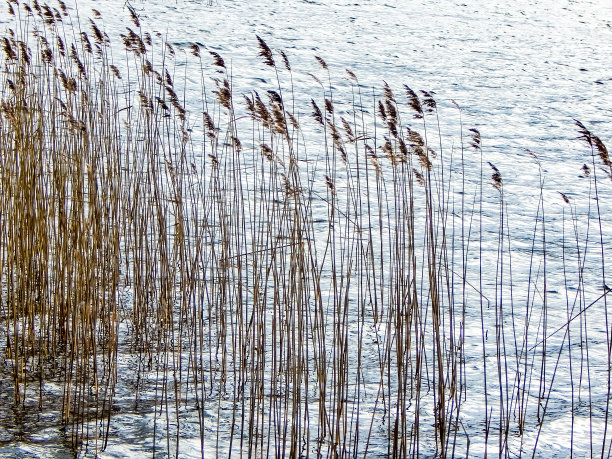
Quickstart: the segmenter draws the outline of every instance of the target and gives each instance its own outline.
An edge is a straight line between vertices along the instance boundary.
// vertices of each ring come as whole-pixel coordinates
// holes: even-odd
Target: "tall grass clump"
[[[125,31],[111,41],[96,10],[88,20],[59,2],[54,6],[12,1],[7,4],[14,21],[4,36],[0,93],[0,334],[4,377],[12,379],[10,406],[0,409],[0,419],[14,426],[13,440],[36,442],[36,429],[46,427],[46,441],[86,456],[132,452],[146,455],[388,457],[535,456],[553,451],[560,420],[569,437],[569,454],[607,455],[612,441],[607,428],[611,378],[606,269],[609,223],[605,200],[612,171],[605,143],[579,121],[576,130],[591,157],[580,173],[589,199],[574,203],[571,190],[556,190],[554,210],[539,158],[531,153],[539,172],[532,217],[510,215],[511,184],[478,130],[456,126],[457,146],[449,146],[442,122],[445,109],[462,116],[461,107],[439,104],[430,92],[382,84],[379,90],[365,89],[351,69],[338,87],[332,66],[316,55],[310,92],[294,86],[294,71],[288,55],[257,35],[253,40],[267,82],[237,93],[230,64],[220,54],[195,43],[179,47],[165,41],[161,34],[147,32],[134,8],[127,8]]]
[[[117,119],[117,88],[112,79],[107,56],[108,42],[92,20],[92,38],[85,32],[79,33],[75,42],[69,42],[62,24],[67,13],[61,2],[59,9],[46,6],[9,3],[9,10],[19,20],[3,39],[4,55],[3,65],[1,146],[2,284],[2,313],[5,323],[6,356],[12,363],[15,407],[26,408],[29,400],[38,400],[39,409],[44,409],[44,382],[51,376],[61,384],[61,418],[74,427],[70,437],[76,446],[85,438],[97,439],[97,429],[87,430],[90,422],[97,426],[108,422],[116,378],[117,324],[117,297],[120,279],[121,163]]]

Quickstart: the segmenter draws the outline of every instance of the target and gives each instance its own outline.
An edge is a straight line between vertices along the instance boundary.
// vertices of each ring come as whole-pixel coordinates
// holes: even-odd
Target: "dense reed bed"
[[[110,40],[97,10],[88,19],[59,2],[54,6],[11,0],[7,7],[14,20],[3,41],[0,134],[0,333],[3,377],[11,378],[10,397],[0,412],[12,442],[51,444],[90,456],[119,450],[158,456],[335,457],[395,457],[538,456],[559,448],[572,455],[608,456],[610,452],[611,345],[606,278],[610,221],[605,212],[612,168],[605,144],[580,121],[574,127],[586,163],[575,187],[588,187],[588,203],[574,203],[567,189],[557,199],[563,210],[548,218],[544,171],[540,175],[529,231],[515,227],[506,197],[503,173],[489,159],[479,131],[456,126],[456,146],[445,145],[437,103],[430,92],[383,85],[373,92],[360,86],[356,75],[346,70],[348,92],[338,93],[326,61],[319,57],[309,107],[298,104],[288,55],[253,37],[272,83],[235,95],[231,71],[221,55],[195,44],[178,49],[147,30],[129,7],[125,33]],[[185,88],[187,73],[202,81],[197,98]],[[45,426],[43,440],[34,434]]]

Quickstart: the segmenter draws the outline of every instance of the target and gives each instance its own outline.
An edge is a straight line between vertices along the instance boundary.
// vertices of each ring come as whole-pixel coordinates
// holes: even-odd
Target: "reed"
[[[138,417],[150,424],[130,446],[141,454],[302,457],[316,454],[328,457],[534,456],[552,451],[541,438],[555,429],[560,412],[570,421],[570,454],[608,455],[612,444],[607,427],[611,380],[606,268],[609,220],[601,203],[609,189],[610,161],[604,142],[579,121],[576,130],[590,151],[581,181],[590,191],[587,205],[573,202],[571,190],[560,190],[561,214],[550,217],[545,173],[540,169],[537,204],[530,235],[509,212],[506,174],[494,165],[480,131],[457,126],[458,147],[449,147],[442,133],[444,110],[462,111],[458,105],[441,108],[430,92],[382,85],[370,94],[350,69],[345,83],[336,85],[333,65],[315,55],[314,90],[304,95],[294,85],[292,57],[254,36],[268,83],[236,95],[231,67],[220,54],[192,44],[180,49],[147,31],[136,11],[128,7],[125,33],[108,38],[97,10],[89,20],[70,14],[62,1],[55,6],[11,0],[7,5],[14,22],[4,37],[0,89],[0,330],[3,377],[11,379],[11,402],[0,409],[0,418],[21,441],[35,441],[30,413],[44,414],[53,441],[86,456],[104,455],[126,442]],[[200,75],[197,91],[187,86],[187,73]],[[577,442],[587,423],[590,439]]]

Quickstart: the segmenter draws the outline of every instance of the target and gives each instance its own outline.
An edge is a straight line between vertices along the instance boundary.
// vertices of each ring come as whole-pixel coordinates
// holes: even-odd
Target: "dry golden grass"
[[[365,106],[356,75],[347,69],[352,92],[349,110],[338,109],[328,63],[315,56],[329,83],[314,76],[323,91],[306,109],[312,116],[299,118],[289,58],[256,36],[261,59],[275,74],[276,86],[235,98],[226,62],[217,52],[202,53],[199,45],[188,45],[190,60],[207,84],[208,69],[214,76],[211,94],[203,82],[199,121],[185,105],[181,75],[175,73],[176,49],[143,31],[138,15],[129,7],[132,25],[121,37],[127,56],[120,69],[110,58],[110,44],[95,10],[84,31],[72,27],[63,2],[53,6],[12,2],[7,5],[16,21],[3,39],[0,121],[0,306],[3,347],[14,385],[14,405],[43,411],[58,408],[73,451],[101,452],[108,444],[119,387],[129,386],[134,394],[120,409],[153,417],[152,450],[180,457],[184,426],[198,422],[201,450],[231,455],[300,457],[309,454],[342,457],[380,453],[393,457],[468,456],[472,437],[484,438],[490,454],[508,455],[519,444],[535,454],[538,444],[526,435],[542,430],[559,360],[563,357],[581,368],[572,385],[572,423],[575,403],[592,402],[588,351],[563,351],[575,339],[588,340],[587,309],[606,298],[609,289],[589,304],[581,277],[568,279],[582,294],[567,311],[568,322],[552,334],[547,326],[546,230],[542,195],[537,209],[525,312],[508,312],[507,296],[513,292],[510,234],[502,173],[491,162],[491,182],[485,175],[482,139],[477,129],[470,129],[470,149],[444,150],[436,103],[431,94],[406,87],[403,100],[385,82],[372,110]],[[497,261],[483,260],[483,203],[488,198],[497,203]],[[582,124],[576,123],[594,156],[590,171],[610,164],[605,144]],[[563,253],[584,272],[586,244],[575,231]],[[604,233],[597,206],[599,259],[592,261],[605,279]],[[466,190],[466,163],[480,164],[475,190]],[[319,151],[308,155],[300,126],[308,124]],[[610,434],[593,430],[591,444],[606,449]],[[480,424],[464,417],[465,404],[479,406]],[[49,397],[44,388],[48,382],[62,384],[61,399]],[[565,332],[561,349],[547,350],[548,339]],[[485,391],[474,400],[470,378],[479,379]],[[579,220],[570,199],[562,193],[575,229]],[[494,284],[494,298],[484,295],[486,282]],[[597,176],[588,176],[597,196]],[[493,199],[485,196],[490,185],[496,190]]]

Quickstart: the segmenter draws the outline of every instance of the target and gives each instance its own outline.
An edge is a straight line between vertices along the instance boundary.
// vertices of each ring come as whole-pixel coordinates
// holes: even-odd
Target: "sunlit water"
[[[350,69],[358,76],[363,93],[379,95],[383,80],[399,94],[403,84],[434,92],[439,108],[446,151],[458,151],[461,145],[459,113],[452,101],[461,106],[464,131],[475,126],[482,134],[484,159],[495,164],[503,176],[508,218],[518,250],[512,269],[517,284],[527,279],[533,228],[540,195],[540,170],[528,150],[532,150],[542,163],[544,208],[546,213],[551,264],[549,307],[554,311],[552,324],[563,325],[566,314],[562,283],[560,242],[565,205],[558,192],[566,193],[582,216],[595,205],[586,180],[580,177],[582,164],[591,162],[590,151],[579,141],[573,119],[578,119],[609,144],[612,137],[612,4],[608,1],[410,1],[296,2],[219,0],[209,3],[178,0],[174,2],[132,2],[146,30],[160,31],[178,50],[195,41],[223,56],[233,76],[234,94],[257,88],[268,89],[276,75],[260,61],[255,35],[259,35],[274,49],[285,49],[294,70],[296,109],[306,119],[310,113],[309,99],[324,92],[308,73],[326,78],[313,56],[321,56],[330,67],[338,111],[350,110],[350,88],[344,69]],[[6,413],[0,428],[0,454],[9,457],[71,456],[57,427],[58,412],[36,413],[34,400],[29,413]],[[574,453],[581,457],[601,454],[602,411],[605,407],[607,355],[605,345],[605,327],[600,315],[593,321],[591,357],[594,408],[578,407],[574,427]],[[119,383],[109,442],[103,456],[152,455],[152,410],[132,411],[133,389]],[[570,424],[567,361],[562,360],[544,426],[539,440],[539,457],[565,457],[569,455]],[[105,30],[113,38],[129,24],[123,0],[103,2],[78,1],[78,9],[83,21],[94,7],[102,13]],[[605,248],[610,254],[611,189],[609,180],[599,190]],[[185,423],[180,457],[200,457],[198,426]],[[475,397],[463,407],[464,430],[477,430],[484,417],[482,404]],[[590,273],[586,288],[592,301],[602,292],[598,273]],[[493,236],[482,264],[494,270],[497,242]],[[480,324],[466,326],[468,341],[475,347],[480,344]],[[485,453],[481,435],[471,439],[470,454],[477,457]],[[197,119],[197,90],[188,88],[187,107]],[[11,381],[0,381],[0,403],[10,403]],[[217,435],[216,404],[206,416],[211,435]],[[496,192],[489,191],[491,221],[496,220]],[[198,84],[201,75],[187,65],[187,81]],[[128,372],[134,362],[128,356],[120,360],[120,371]],[[538,431],[532,431],[523,440],[528,452]],[[372,453],[384,456],[386,449],[374,439]],[[465,364],[478,375],[480,359]],[[48,385],[48,397],[60,394],[62,389]],[[459,458],[466,454],[465,440],[455,453]],[[476,393],[483,390],[480,378],[470,388]],[[521,440],[516,435],[512,449],[518,453]],[[214,455],[214,442],[208,442],[207,456]],[[485,293],[494,299],[494,285]],[[116,53],[121,53],[120,40],[116,40]],[[473,182],[479,180],[475,168]]]

